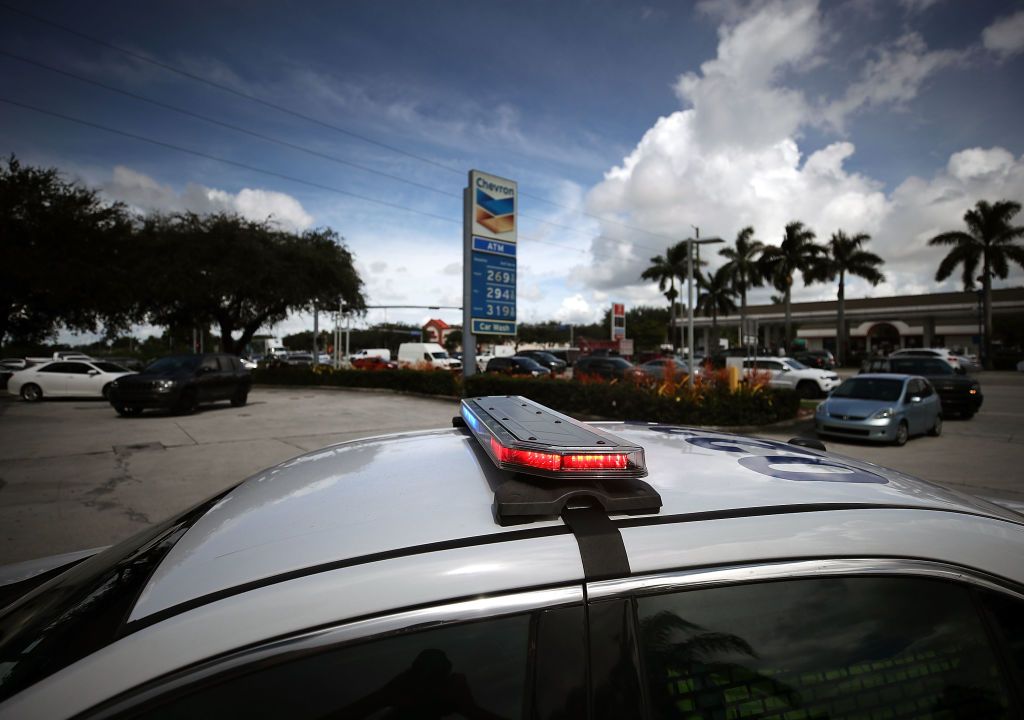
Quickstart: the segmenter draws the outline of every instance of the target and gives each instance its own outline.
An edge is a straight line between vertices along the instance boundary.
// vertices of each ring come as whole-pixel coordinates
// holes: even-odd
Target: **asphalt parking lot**
[[[200,501],[266,467],[325,445],[380,434],[449,426],[458,406],[452,401],[350,390],[255,388],[246,407],[234,408],[225,403],[204,408],[192,417],[150,413],[138,418],[120,418],[102,401],[47,401],[33,405],[0,393],[0,564],[111,544]],[[1024,373],[990,373],[980,376],[986,401],[980,413],[970,421],[948,420],[941,438],[915,438],[903,448],[827,440],[829,450],[883,465],[972,493],[1024,506]],[[786,440],[798,434],[813,434],[810,420],[780,428],[765,428],[759,435]]]

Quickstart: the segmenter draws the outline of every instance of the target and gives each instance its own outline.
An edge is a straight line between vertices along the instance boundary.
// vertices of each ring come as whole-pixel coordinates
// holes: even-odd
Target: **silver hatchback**
[[[845,381],[831,393],[827,399],[818,406],[815,417],[815,430],[820,435],[845,437],[882,442],[891,442],[902,447],[912,435],[928,434],[939,436],[942,428],[941,399],[926,379],[918,376],[883,374],[862,374]]]

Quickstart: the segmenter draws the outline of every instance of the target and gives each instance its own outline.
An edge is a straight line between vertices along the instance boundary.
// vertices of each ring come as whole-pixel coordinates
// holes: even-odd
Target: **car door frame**
[[[275,663],[285,663],[293,658],[332,650],[377,639],[450,625],[462,624],[573,607],[580,608],[582,632],[580,650],[585,655],[588,645],[584,589],[580,582],[558,587],[520,590],[487,597],[445,601],[422,607],[342,622],[328,627],[316,627],[281,638],[271,639],[197,663],[192,663],[114,696],[73,716],[93,720],[122,716],[126,713],[135,713],[165,698],[199,686],[204,686]],[[527,648],[532,668],[544,648]],[[524,690],[531,697],[536,689],[528,676]],[[589,678],[584,667],[584,684],[586,688]]]

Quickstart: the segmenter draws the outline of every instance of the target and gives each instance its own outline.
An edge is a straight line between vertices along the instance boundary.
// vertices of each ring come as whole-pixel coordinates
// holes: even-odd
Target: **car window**
[[[251,672],[197,688],[192,692],[176,690],[163,702],[120,717],[172,718],[205,717],[286,718],[518,718],[527,716],[526,702],[531,683],[531,615],[526,614],[397,635],[305,656],[271,666],[257,665]],[[582,618],[580,610],[576,642],[582,646]],[[582,694],[582,663],[580,658],[579,686]],[[548,668],[548,672],[561,672],[563,668]]]
[[[931,579],[858,577],[798,580],[725,587],[640,598],[637,602],[640,641],[652,718],[727,717],[833,718],[876,717],[1011,718],[1008,687],[969,588]]]
[[[160,373],[174,372],[182,370],[194,370],[199,366],[200,356],[196,355],[182,355],[178,356],[170,356],[158,359],[145,368],[145,372]]]
[[[934,391],[931,385],[926,381],[922,379],[921,384],[920,392],[922,397],[928,397],[934,394]]]
[[[68,369],[64,371],[73,374],[77,374],[86,375],[95,368],[85,363],[77,362],[68,362],[66,364]]]
[[[872,378],[857,378],[848,379],[832,392],[832,397],[844,397],[854,399],[877,400],[893,402],[899,399],[903,388],[903,381],[898,379]]]
[[[1009,661],[1018,679],[1024,678],[1024,602],[1010,598],[1004,595],[993,593],[985,593],[983,599],[984,604],[993,619],[997,632],[1002,639],[1006,649]]]
[[[804,369],[808,369],[808,366],[802,363],[792,359],[787,359],[782,362],[787,365],[793,369],[800,370]]]
[[[122,373],[129,372],[127,369],[115,363],[98,361],[93,363],[95,367],[106,373]]]
[[[207,356],[202,358],[200,368],[206,370],[218,370],[217,360],[216,356]]]
[[[66,362],[54,362],[39,368],[37,372],[44,373],[66,373],[70,372],[69,367],[74,363]]]

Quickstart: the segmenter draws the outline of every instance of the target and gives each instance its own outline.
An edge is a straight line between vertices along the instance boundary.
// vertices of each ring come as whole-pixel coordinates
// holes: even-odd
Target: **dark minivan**
[[[147,408],[164,409],[183,414],[195,412],[200,404],[229,400],[233,406],[245,406],[252,381],[250,373],[236,356],[220,353],[167,356],[154,361],[140,373],[123,377],[111,384],[109,399],[112,406],[121,416],[138,416]]]

